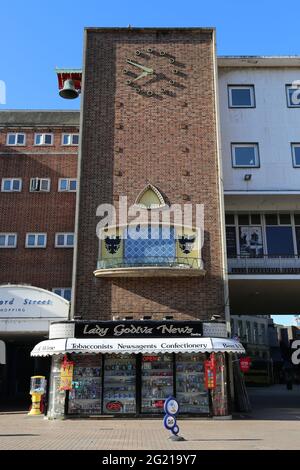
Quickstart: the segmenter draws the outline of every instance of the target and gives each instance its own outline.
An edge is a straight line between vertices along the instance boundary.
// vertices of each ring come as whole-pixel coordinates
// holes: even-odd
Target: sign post
[[[164,427],[172,432],[171,433],[170,439],[176,441],[182,441],[186,440],[181,436],[178,436],[179,430],[179,426],[178,428],[176,417],[179,411],[179,405],[177,401],[174,397],[170,396],[166,400],[164,404],[164,409],[165,415],[163,421]]]

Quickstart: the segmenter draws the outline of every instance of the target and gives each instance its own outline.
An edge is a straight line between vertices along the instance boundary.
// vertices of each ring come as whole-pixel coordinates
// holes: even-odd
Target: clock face
[[[176,97],[185,87],[185,81],[188,77],[185,69],[185,65],[181,62],[173,55],[164,50],[149,48],[143,49],[135,50],[131,57],[127,58],[125,67],[123,72],[126,77],[125,81],[128,89],[146,97],[162,99],[167,96]]]

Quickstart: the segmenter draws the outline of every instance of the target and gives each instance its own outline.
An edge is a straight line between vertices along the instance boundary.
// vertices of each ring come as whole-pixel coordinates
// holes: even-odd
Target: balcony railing
[[[115,258],[99,260],[97,264],[97,268],[94,273],[96,277],[107,276],[111,277],[116,276],[168,276],[199,276],[205,274],[203,262],[201,258],[173,257],[168,257],[150,256],[148,257]]]
[[[256,257],[239,256],[228,258],[228,273],[231,274],[300,274],[300,257],[297,255],[264,255]]]

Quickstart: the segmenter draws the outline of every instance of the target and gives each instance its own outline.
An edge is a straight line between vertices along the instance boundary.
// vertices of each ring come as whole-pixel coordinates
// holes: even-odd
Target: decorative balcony
[[[100,260],[97,264],[97,268],[94,272],[95,277],[200,277],[205,275],[203,261],[199,258],[176,257],[160,256],[150,256],[148,257],[117,258]]]
[[[228,258],[228,275],[242,275],[246,274],[261,275],[281,275],[285,274],[287,275],[300,274],[300,257],[297,255],[264,255],[256,257],[239,256]]]

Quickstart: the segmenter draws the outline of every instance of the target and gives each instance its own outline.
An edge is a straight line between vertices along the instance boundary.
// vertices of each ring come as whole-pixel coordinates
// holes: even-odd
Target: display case
[[[228,399],[227,386],[226,361],[224,353],[215,353],[216,371],[216,388],[212,390],[212,394],[213,416],[224,416],[228,415]]]
[[[102,360],[101,356],[83,356],[77,357],[74,355],[73,359],[74,363],[73,382],[73,387],[69,394],[69,406],[68,408],[69,414],[84,414],[88,415],[101,414],[101,402],[102,380],[102,365],[101,367]]]
[[[173,395],[173,360],[171,354],[166,354],[162,355],[151,355],[142,357],[142,404],[141,409],[142,413],[163,413],[164,402],[168,396]]]
[[[186,413],[209,414],[209,397],[208,392],[205,388],[204,383],[204,359],[203,355],[197,354],[178,354],[176,357],[176,397],[179,403],[180,413]]]
[[[105,357],[104,374],[104,385],[103,408],[103,414],[129,414],[136,413],[136,359],[135,355],[131,356],[117,355],[110,355]]]

